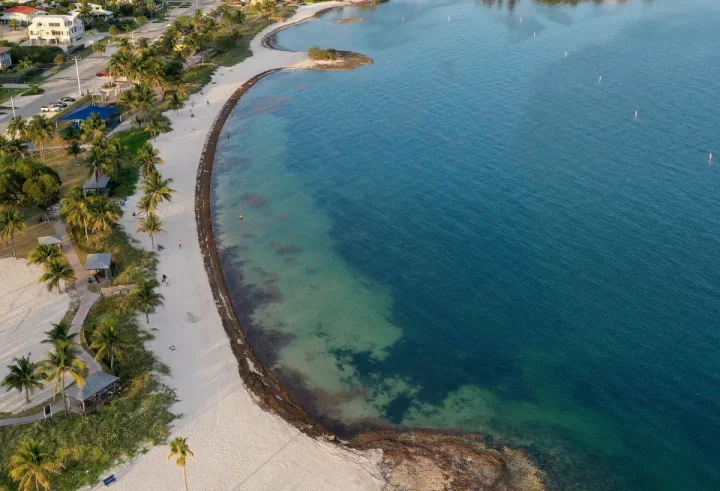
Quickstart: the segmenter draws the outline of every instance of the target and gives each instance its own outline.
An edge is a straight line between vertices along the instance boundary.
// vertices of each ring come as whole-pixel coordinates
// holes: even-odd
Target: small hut
[[[38,238],[38,243],[41,245],[57,245],[59,249],[63,241],[60,235],[55,235],[53,236],[43,236]]]
[[[102,372],[98,372],[91,375],[85,379],[85,386],[80,388],[77,384],[69,388],[66,392],[66,400],[67,406],[71,412],[76,412],[84,414],[97,410],[100,406],[117,392],[120,388],[119,378],[113,375]]]
[[[108,196],[110,189],[110,178],[106,176],[100,176],[96,179],[94,175],[84,183],[83,188],[85,194],[92,193],[99,195]]]
[[[102,271],[107,279],[111,279],[111,253],[97,253],[93,254],[88,254],[85,266],[85,270],[88,271],[96,272]]]

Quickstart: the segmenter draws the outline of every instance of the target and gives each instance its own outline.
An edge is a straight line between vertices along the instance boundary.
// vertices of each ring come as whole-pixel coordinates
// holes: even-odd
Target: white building
[[[7,47],[0,47],[0,68],[3,69],[9,68],[12,64],[11,58],[10,54],[11,48]]]
[[[91,9],[90,15],[95,18],[102,18],[107,20],[113,17],[113,12],[103,9],[101,5],[93,4],[88,2],[88,5]],[[70,12],[70,14],[79,15],[82,3],[74,3],[75,9]]]
[[[82,21],[74,14],[70,15],[48,15],[41,17],[35,18],[29,27],[29,37],[32,44],[68,45],[77,43],[83,39],[84,35],[84,26]]]
[[[47,12],[30,6],[16,6],[14,7],[0,11],[0,18],[5,24],[9,24],[13,20],[19,21],[21,25],[25,26],[29,24],[38,16],[42,16],[47,15]]]

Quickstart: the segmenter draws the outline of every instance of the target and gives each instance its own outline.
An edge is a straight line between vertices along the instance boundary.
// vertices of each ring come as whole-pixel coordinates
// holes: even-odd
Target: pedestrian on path
[[[179,249],[182,249],[182,242],[181,239],[178,243]]]

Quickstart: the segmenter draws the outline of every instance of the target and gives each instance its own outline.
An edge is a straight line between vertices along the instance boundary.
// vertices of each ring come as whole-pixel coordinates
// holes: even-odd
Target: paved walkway
[[[76,276],[75,288],[80,298],[80,304],[72,322],[70,332],[78,334],[79,340],[81,330],[88,313],[100,296],[87,289],[87,281],[88,275],[80,261],[74,248],[67,234],[65,225],[56,221],[55,226],[56,232],[63,237],[63,251],[70,264],[74,269]],[[32,423],[44,419],[44,413],[42,411],[36,414],[16,418],[0,419],[0,427]],[[80,346],[79,358],[88,364],[89,374],[103,371],[100,363]],[[63,400],[52,404],[52,413],[55,414],[64,410]]]

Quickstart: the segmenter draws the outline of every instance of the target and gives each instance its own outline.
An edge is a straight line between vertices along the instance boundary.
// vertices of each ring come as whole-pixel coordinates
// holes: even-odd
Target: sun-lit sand
[[[183,416],[173,424],[172,434],[185,436],[196,457],[189,460],[187,470],[190,488],[200,490],[280,489],[329,490],[380,489],[383,483],[378,466],[379,454],[362,454],[309,438],[278,417],[260,409],[244,387],[213,299],[199,249],[193,205],[198,164],[208,129],[226,101],[243,82],[268,69],[294,65],[307,59],[305,53],[274,51],[261,47],[262,33],[252,41],[253,57],[232,68],[220,68],[213,79],[218,83],[205,87],[204,94],[198,93],[180,114],[168,113],[174,130],[154,141],[166,164],[160,168],[164,177],[174,179],[172,187],[177,190],[172,204],[158,210],[166,231],[155,241],[166,247],[159,255],[159,273],[168,275],[170,285],[161,287],[166,303],[151,319],[151,327],[157,330],[149,346],[173,372],[167,383],[176,389],[179,401],[172,409]],[[183,487],[180,469],[167,460],[168,446],[160,446],[112,471],[118,479],[115,488],[121,490],[174,490]],[[300,8],[292,22],[334,4],[325,3]],[[121,223],[130,232],[135,233],[138,224],[129,211]],[[139,197],[135,195],[128,200],[126,211],[134,208]],[[136,235],[146,247],[150,247],[149,237]]]
[[[13,358],[24,356],[30,353],[31,360],[37,361],[44,356],[47,346],[40,343],[44,338],[44,332],[51,329],[51,323],[58,323],[69,309],[70,298],[66,293],[61,294],[56,290],[49,292],[46,285],[38,282],[43,270],[41,265],[28,265],[26,259],[0,258],[0,380],[8,374],[7,365],[11,364]],[[0,412],[17,412],[36,405],[52,396],[52,385],[33,393],[30,405],[26,405],[24,393],[0,389]]]

